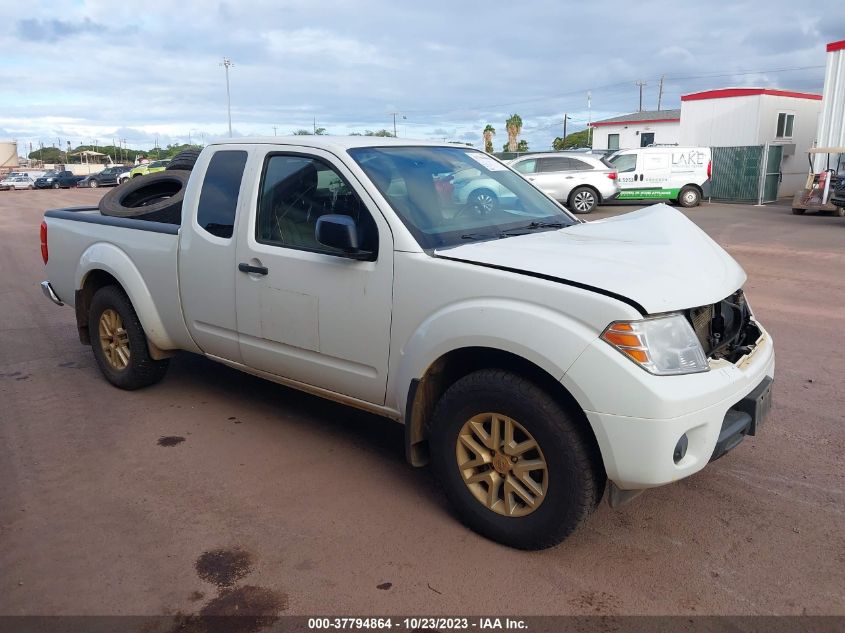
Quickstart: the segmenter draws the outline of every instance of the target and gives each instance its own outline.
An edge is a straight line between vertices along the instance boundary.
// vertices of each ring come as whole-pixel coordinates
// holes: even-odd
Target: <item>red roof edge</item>
[[[813,100],[822,100],[822,94],[806,93],[773,89],[761,88],[727,88],[688,94],[681,97],[681,101],[690,101],[749,96],[766,95],[799,98]]]
[[[840,50],[845,50],[845,40],[829,43],[827,46],[827,52],[832,52]]]
[[[640,120],[626,121],[610,121],[594,122],[590,125],[594,127],[603,126],[626,125],[634,125],[656,123],[679,122],[681,118],[665,118],[663,119]]]

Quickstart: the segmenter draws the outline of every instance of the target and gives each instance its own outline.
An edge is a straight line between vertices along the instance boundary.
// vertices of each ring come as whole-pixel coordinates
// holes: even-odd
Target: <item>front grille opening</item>
[[[718,303],[693,308],[687,311],[686,315],[705,353],[709,358],[724,359],[735,362],[752,350],[761,333],[752,318],[742,290],[738,291]]]

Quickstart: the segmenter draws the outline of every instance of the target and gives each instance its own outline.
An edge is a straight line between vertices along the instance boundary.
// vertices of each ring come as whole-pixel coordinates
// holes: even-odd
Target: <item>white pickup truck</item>
[[[511,169],[483,152],[459,146],[363,137],[310,137],[229,140],[207,146],[192,165],[135,180],[109,192],[119,211],[78,208],[46,211],[40,241],[48,279],[41,287],[54,303],[74,305],[80,340],[90,346],[105,378],[117,387],[134,390],[162,379],[171,355],[183,349],[276,382],[385,416],[405,424],[407,460],[416,467],[429,462],[460,517],[480,534],[515,547],[537,550],[560,542],[588,517],[606,491],[612,507],[626,502],[644,490],[694,474],[757,431],[771,405],[774,354],[772,339],[755,319],[741,289],[747,275],[731,257],[681,213],[662,204],[594,222],[582,222]],[[502,194],[493,205],[477,205],[455,195],[450,178],[472,167],[481,182],[498,181]]]

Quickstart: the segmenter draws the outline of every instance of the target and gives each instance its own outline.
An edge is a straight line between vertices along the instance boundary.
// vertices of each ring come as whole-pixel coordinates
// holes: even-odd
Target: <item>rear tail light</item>
[[[42,221],[40,228],[40,236],[41,254],[44,264],[46,265],[48,261],[48,255],[47,232],[47,226],[46,221]]]
[[[707,176],[709,180],[712,176],[712,160],[710,161],[708,161],[707,172]]]
[[[617,172],[616,171],[612,171],[607,174],[607,177],[612,180],[616,180],[618,176]]]

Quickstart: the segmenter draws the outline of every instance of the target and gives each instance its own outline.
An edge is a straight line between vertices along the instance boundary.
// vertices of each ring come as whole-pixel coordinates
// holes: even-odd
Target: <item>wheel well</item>
[[[698,184],[694,183],[689,183],[685,185],[678,191],[681,191],[686,188],[693,188],[697,190],[699,194],[699,196],[703,198],[703,189]]]
[[[77,325],[80,341],[85,345],[91,344],[90,334],[88,327],[88,317],[92,298],[99,289],[106,286],[111,285],[121,286],[117,279],[106,271],[100,270],[93,270],[88,273],[84,281],[81,289],[76,291],[75,302],[75,309]]]
[[[584,185],[579,185],[572,190],[567,198],[567,203],[571,198],[575,191],[582,188],[590,189],[596,196],[599,205],[602,201],[602,197],[600,192],[594,186],[587,184],[582,184]]]
[[[543,389],[571,414],[593,449],[593,453],[601,460],[601,455],[595,435],[581,407],[565,387],[549,373],[535,364],[515,354],[498,349],[479,347],[468,347],[450,351],[431,364],[421,379],[413,381],[408,396],[405,418],[406,458],[413,466],[425,466],[428,462],[428,440],[431,420],[437,403],[448,388],[464,376],[481,369],[498,368],[516,373],[530,380]]]

